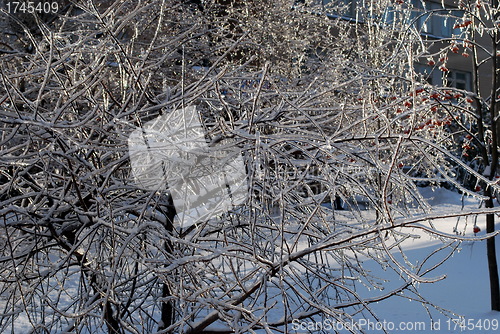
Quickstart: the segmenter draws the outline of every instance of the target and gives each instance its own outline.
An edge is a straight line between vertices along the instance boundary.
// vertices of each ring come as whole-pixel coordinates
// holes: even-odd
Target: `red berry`
[[[479,185],[475,187],[475,191],[477,192],[481,190],[481,185],[480,187]]]
[[[478,226],[474,226],[473,229],[474,234],[476,234],[480,232],[481,230]]]
[[[399,169],[400,168],[403,168],[404,164],[402,162],[398,164]]]
[[[435,65],[435,61],[433,60],[429,60],[427,64],[430,66],[434,66]]]
[[[472,24],[472,20],[467,20],[463,22],[462,26],[465,27],[471,24]]]

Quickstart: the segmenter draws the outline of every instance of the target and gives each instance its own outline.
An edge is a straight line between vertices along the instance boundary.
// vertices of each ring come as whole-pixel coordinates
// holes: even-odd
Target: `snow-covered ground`
[[[464,241],[459,246],[459,250],[440,267],[425,277],[437,277],[446,274],[446,278],[436,283],[419,285],[419,291],[427,300],[440,307],[451,311],[451,317],[447,317],[432,308],[427,309],[419,302],[396,296],[370,306],[379,319],[367,318],[365,313],[354,320],[352,324],[358,330],[369,333],[382,333],[384,328],[389,333],[493,333],[500,332],[500,312],[490,312],[488,271],[486,257],[486,241]],[[444,189],[422,188],[421,193],[429,202],[435,213],[456,213],[462,210],[478,209],[479,202],[472,198],[463,198],[457,193]],[[481,230],[477,236],[484,235],[485,227],[484,217],[480,216],[476,222],[470,218],[446,218],[434,222],[436,229],[448,234],[459,233],[466,236],[473,236],[473,227],[476,223]],[[415,234],[420,234],[421,238],[408,240],[404,245],[405,252],[410,260],[422,259],[442,242],[419,230],[415,230]],[[372,260],[366,260],[362,267],[371,269],[373,275],[390,279],[385,286],[386,291],[401,285],[402,281],[394,271],[393,277]],[[12,333],[28,333],[30,326],[26,315],[22,314],[17,320]],[[318,326],[324,326],[324,333],[348,333],[348,330],[334,330],[344,328],[338,324],[323,320],[322,324],[314,324]],[[297,323],[288,328],[291,333],[313,333],[321,331],[301,329]],[[450,253],[445,251],[435,256],[434,263]],[[496,249],[500,259],[500,244]],[[374,295],[380,294],[380,291],[373,291]],[[310,322],[301,325],[310,326]],[[500,229],[499,223],[496,229]]]
[[[426,299],[438,306],[455,313],[449,318],[434,310],[430,310],[431,318],[421,303],[398,297],[393,297],[371,306],[380,320],[364,319],[354,323],[369,333],[382,333],[381,328],[385,327],[389,333],[410,333],[414,332],[427,333],[495,333],[500,332],[500,312],[490,311],[489,283],[486,253],[486,241],[465,241],[460,244],[459,250],[440,267],[431,273],[432,278],[445,274],[446,278],[438,282],[430,284],[420,284],[419,291]],[[462,210],[462,200],[461,195],[442,188],[434,190],[430,188],[422,188],[422,194],[429,202],[437,213],[456,213]],[[467,236],[474,236],[473,227],[475,222],[481,230],[477,235],[484,235],[486,227],[484,217],[479,217],[476,222],[462,218],[457,222],[457,218],[442,219],[435,222],[436,228],[446,233],[453,234],[455,229]],[[421,258],[430,252],[439,241],[422,234],[422,239],[410,240],[410,250],[406,252],[409,258]],[[473,209],[479,206],[478,201],[472,198],[463,198],[464,209]],[[381,268],[368,260],[364,265],[372,268],[375,272]],[[497,236],[497,253],[500,259],[500,240]],[[399,278],[395,278],[389,285],[397,286]]]
[[[427,299],[438,306],[451,311],[457,315],[449,318],[435,311],[431,312],[433,320],[430,319],[425,308],[419,303],[402,298],[390,298],[371,307],[378,316],[380,321],[392,322],[396,328],[391,332],[456,333],[496,333],[500,331],[500,312],[490,311],[489,283],[486,256],[486,242],[463,243],[460,252],[452,256],[444,265],[434,272],[435,277],[446,273],[446,279],[430,284],[420,284],[419,289],[420,293]],[[410,256],[412,252],[424,254],[429,251],[426,247],[410,251]],[[413,326],[413,330],[398,330],[400,325],[405,329]],[[431,321],[434,321],[435,330],[431,330]],[[426,327],[421,328],[422,324]]]

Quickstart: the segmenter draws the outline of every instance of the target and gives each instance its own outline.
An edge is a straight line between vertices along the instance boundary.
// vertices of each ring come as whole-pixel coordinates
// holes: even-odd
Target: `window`
[[[357,5],[357,1],[349,0],[339,0],[338,3],[342,6],[346,6],[346,9],[344,13],[343,12],[344,16],[345,16],[353,18],[356,17]]]
[[[413,8],[411,18],[415,25],[415,27],[420,33],[434,37],[452,37],[453,34],[458,34],[460,30],[454,29],[454,26],[458,18],[459,18],[463,15],[463,11],[460,11],[454,8],[445,9],[439,1],[439,3],[435,2],[418,0],[412,0]]]
[[[337,15],[348,18],[356,18],[358,9],[364,7],[364,0],[322,0],[322,4],[328,13],[335,15]]]
[[[392,6],[388,6],[386,9],[385,13],[384,11],[382,22],[383,22],[386,24],[392,24],[397,15],[394,7]]]
[[[415,71],[423,76],[423,77],[428,83],[433,85],[451,87],[463,90],[471,90],[472,85],[471,80],[472,76],[470,72],[455,70],[451,69],[447,72],[442,72],[438,69],[427,65],[419,64],[415,64]]]
[[[442,85],[442,74],[439,70],[427,65],[417,64],[415,66],[415,72],[418,74],[422,75],[423,79],[425,79],[429,84],[434,85]]]
[[[471,88],[471,73],[462,71],[450,70],[445,78],[447,87],[453,87],[459,89],[466,90],[470,90]]]
[[[417,0],[411,0],[411,19],[416,29],[422,34],[437,38],[450,37],[454,34],[460,34],[459,29],[454,29],[457,19],[463,17],[463,12],[454,7],[443,7],[441,1]],[[351,19],[355,17],[356,21],[361,19],[360,15],[367,15],[365,9],[369,7],[365,0],[312,0],[313,3],[321,5],[330,15],[339,16]],[[381,18],[382,21],[389,24],[395,19],[396,9],[389,5]],[[406,10],[400,11],[403,14]]]
[[[408,6],[404,5],[403,10],[397,8],[389,5],[379,19],[387,24],[390,24],[397,18],[408,13],[408,7],[411,8],[410,15],[410,19],[414,26],[421,34],[436,38],[448,38],[453,36],[453,34],[460,34],[460,29],[454,29],[457,20],[463,17],[464,12],[455,7],[447,6],[445,8],[440,0],[428,1],[430,0],[410,0]],[[369,14],[369,3],[364,0],[311,0],[311,4],[321,6],[329,15],[362,21],[364,16]],[[306,3],[301,1],[297,2]]]

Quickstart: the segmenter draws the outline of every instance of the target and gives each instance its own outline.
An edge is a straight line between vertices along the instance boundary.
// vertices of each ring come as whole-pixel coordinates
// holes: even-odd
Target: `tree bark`
[[[500,57],[496,56],[500,49],[500,35],[497,28],[493,36],[492,84],[492,90],[490,110],[492,138],[491,151],[490,180],[495,177],[498,166],[498,147],[500,131],[500,123],[498,119],[499,112],[498,95],[498,90],[500,87],[500,75],[497,73],[500,68]],[[497,261],[496,252],[495,237],[487,239],[487,254],[489,274],[490,283],[491,309],[496,311],[500,311],[500,286]],[[488,214],[486,218],[486,233],[492,233],[495,231],[495,218],[494,214]],[[489,187],[486,191],[489,198],[486,202],[486,207],[490,208],[494,207],[493,195]],[[493,9],[498,7],[498,0],[492,0]],[[500,16],[497,12],[493,21],[496,23]]]
[[[489,274],[490,287],[491,305],[491,309],[496,311],[500,311],[500,290],[498,270],[496,252],[495,237],[487,239],[487,254]],[[495,218],[494,214],[487,214],[486,219],[486,233],[493,233],[495,230]],[[494,207],[492,198],[491,191],[487,190],[489,198],[486,202],[486,207],[490,208]]]
[[[174,303],[170,300],[166,301],[164,300],[172,295],[168,284],[164,282],[162,285],[162,298],[164,299],[161,305],[161,323],[158,327],[159,332],[160,331],[165,329],[172,325],[174,321]],[[173,232],[173,222],[176,212],[173,202],[172,198],[169,194],[167,200],[168,204],[163,212],[163,213],[167,218],[166,222],[166,226],[167,233],[172,234]],[[173,250],[173,246],[170,239],[166,239],[164,247],[167,254],[172,254]]]

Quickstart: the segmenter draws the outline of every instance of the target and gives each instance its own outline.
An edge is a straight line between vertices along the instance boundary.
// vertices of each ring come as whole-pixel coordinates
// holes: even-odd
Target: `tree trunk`
[[[158,331],[164,330],[174,323],[174,303],[170,300],[168,301],[163,301],[161,305],[161,323],[159,327],[158,326]],[[165,209],[163,213],[167,219],[166,231],[171,235],[173,232],[173,222],[176,212],[173,202],[172,197],[169,195],[167,200],[168,204]],[[171,292],[169,287],[167,283],[162,283],[162,298],[166,299],[171,296]],[[166,254],[171,254],[173,250],[173,247],[170,239],[166,239],[164,247],[165,247]]]
[[[113,309],[110,302],[108,300],[105,304],[104,309],[104,319],[108,329],[108,333],[111,334],[117,334],[121,333],[120,329],[120,325],[118,319],[117,320],[113,314]]]
[[[489,274],[490,286],[491,305],[491,309],[496,311],[500,311],[500,290],[498,270],[496,252],[495,237],[487,239],[487,254]],[[495,230],[495,214],[487,214],[486,219],[486,233],[493,233]],[[490,198],[486,202],[486,208],[493,208],[493,201],[491,197],[491,193],[488,189],[488,194]]]
[[[493,36],[493,43],[492,80],[492,89],[490,109],[490,115],[492,124],[491,127],[492,134],[491,153],[490,179],[495,178],[498,165],[498,145],[500,141],[498,137],[500,134],[500,123],[498,119],[499,112],[498,93],[500,86],[500,75],[497,73],[500,68],[500,57],[496,56],[500,50],[500,35],[497,29]],[[487,256],[490,282],[491,310],[500,311],[500,286],[497,262],[496,253],[495,237],[487,239]],[[494,214],[488,214],[486,218],[486,233],[492,233],[495,231],[495,218]],[[490,208],[494,207],[493,196],[491,189],[487,188],[487,195],[489,198],[486,202],[486,207]],[[492,0],[493,9],[498,7],[498,0]],[[500,14],[497,12],[493,21],[496,23],[500,16]]]

